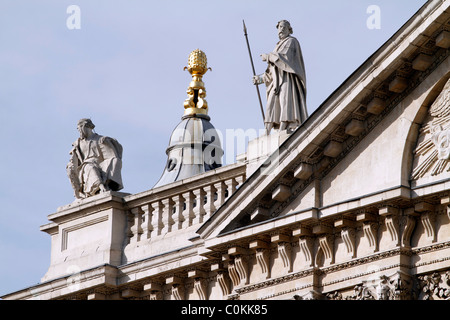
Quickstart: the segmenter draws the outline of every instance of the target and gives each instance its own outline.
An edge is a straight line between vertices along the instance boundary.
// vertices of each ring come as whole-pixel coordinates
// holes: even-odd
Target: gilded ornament
[[[184,101],[185,115],[190,115],[201,114],[208,115],[208,105],[205,99],[206,95],[206,91],[202,78],[207,71],[212,69],[207,67],[207,59],[206,55],[202,50],[196,49],[190,53],[188,60],[188,66],[183,69],[188,71],[192,76],[192,80],[189,85],[187,92],[188,98]]]

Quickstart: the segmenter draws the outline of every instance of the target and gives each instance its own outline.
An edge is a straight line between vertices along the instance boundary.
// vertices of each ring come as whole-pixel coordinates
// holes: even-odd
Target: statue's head
[[[83,118],[78,121],[78,125],[83,125],[91,129],[94,129],[95,127],[95,126],[92,121],[91,119],[87,118]]]
[[[80,119],[77,124],[77,128],[80,133],[80,136],[83,138],[88,137],[89,135],[95,127],[91,119],[85,118],[81,119]]]
[[[288,20],[282,20],[277,23],[276,27],[278,30],[278,34],[281,40],[282,39],[286,37],[293,33],[293,30]]]

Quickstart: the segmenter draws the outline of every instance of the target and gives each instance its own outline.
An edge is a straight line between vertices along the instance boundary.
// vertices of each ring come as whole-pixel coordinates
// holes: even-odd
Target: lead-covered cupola
[[[195,175],[200,174],[221,167],[222,163],[223,150],[218,132],[211,123],[208,114],[208,105],[205,99],[206,92],[202,77],[208,71],[206,55],[203,51],[196,49],[190,53],[188,61],[188,66],[183,68],[191,73],[192,79],[187,90],[188,97],[184,102],[184,114],[181,119],[181,121],[173,131],[169,141],[169,145],[165,152],[168,156],[167,162],[161,177],[154,187],[158,187],[173,182],[189,178]]]

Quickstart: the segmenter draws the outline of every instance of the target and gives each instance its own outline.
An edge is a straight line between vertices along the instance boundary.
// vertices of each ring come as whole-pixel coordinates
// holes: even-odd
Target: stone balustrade
[[[166,238],[173,233],[184,233],[188,230],[196,228],[206,221],[230,196],[245,180],[245,164],[234,164],[183,180],[175,182],[165,186],[159,187],[143,193],[127,196],[124,200],[129,210],[127,233],[129,239],[128,244],[134,244],[151,239]],[[163,245],[167,248],[167,242]]]

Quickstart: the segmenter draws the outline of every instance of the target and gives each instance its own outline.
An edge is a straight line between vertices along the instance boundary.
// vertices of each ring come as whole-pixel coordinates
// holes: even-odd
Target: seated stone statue
[[[73,188],[75,197],[80,199],[89,197],[99,193],[110,190],[117,191],[123,188],[121,175],[122,161],[122,153],[123,149],[119,142],[112,138],[99,135],[93,131],[95,126],[90,119],[80,119],[77,128],[80,133],[80,137],[73,143],[73,147],[70,153],[71,157],[66,169]]]

